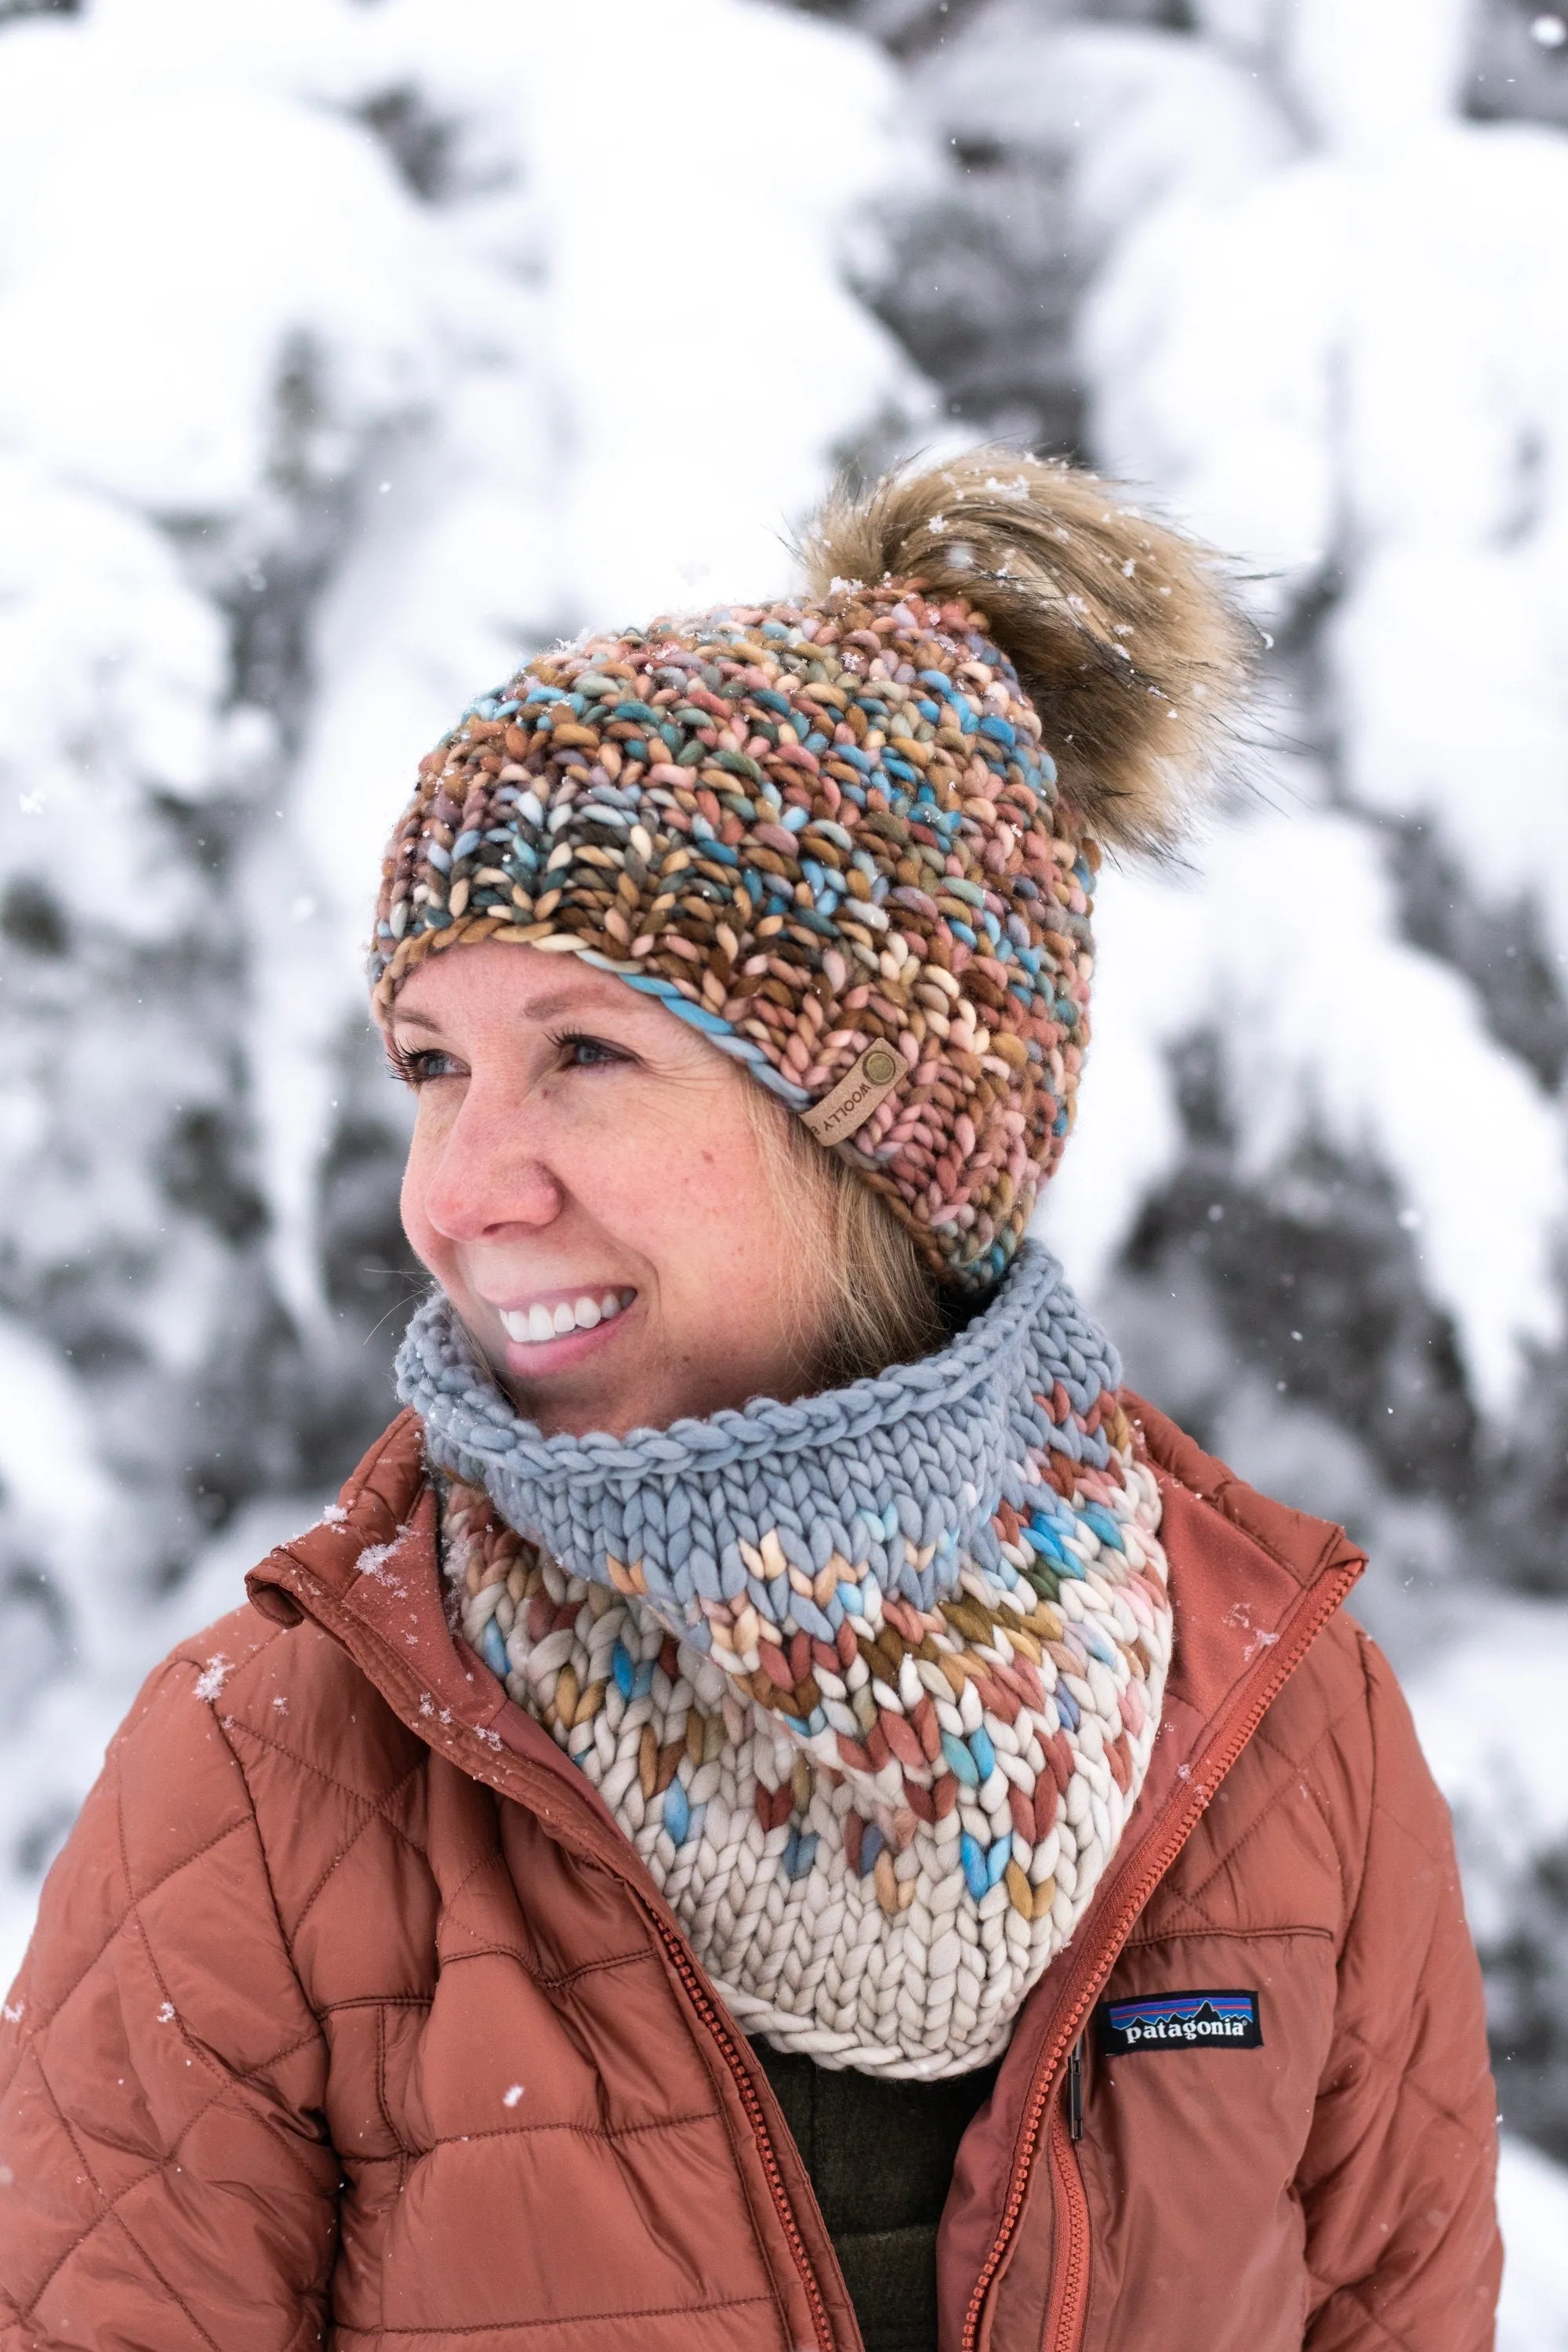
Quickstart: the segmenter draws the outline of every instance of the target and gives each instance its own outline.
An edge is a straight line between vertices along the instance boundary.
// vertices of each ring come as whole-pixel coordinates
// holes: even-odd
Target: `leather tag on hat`
[[[842,1141],[864,1124],[907,1073],[904,1061],[895,1049],[877,1040],[860,1055],[850,1069],[827,1096],[802,1114],[803,1123],[819,1142],[828,1146]]]

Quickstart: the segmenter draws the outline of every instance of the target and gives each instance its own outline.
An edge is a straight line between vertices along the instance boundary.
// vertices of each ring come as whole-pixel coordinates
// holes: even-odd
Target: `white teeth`
[[[628,1297],[610,1291],[598,1299],[585,1293],[571,1303],[563,1301],[551,1308],[538,1303],[525,1310],[498,1310],[500,1321],[510,1339],[518,1344],[534,1344],[566,1335],[576,1329],[589,1330],[619,1314],[629,1301]]]

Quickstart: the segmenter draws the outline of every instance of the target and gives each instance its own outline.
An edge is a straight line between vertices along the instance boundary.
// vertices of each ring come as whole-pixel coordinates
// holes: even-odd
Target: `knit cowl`
[[[921,2080],[981,2066],[1004,2047],[1025,1996],[1072,1934],[1121,1838],[1157,1733],[1173,1633],[1156,1485],[1119,1399],[1120,1364],[1046,1249],[1027,1243],[988,1304],[935,1354],[787,1405],[770,1400],[624,1437],[545,1435],[516,1412],[442,1296],[416,1313],[399,1355],[399,1393],[418,1412],[442,1495],[442,1557],[462,1635],[594,1784],[657,1883],[742,2028],[826,2064]]]

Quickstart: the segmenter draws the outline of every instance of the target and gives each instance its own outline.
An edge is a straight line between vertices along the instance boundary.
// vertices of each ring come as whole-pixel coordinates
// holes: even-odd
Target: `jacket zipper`
[[[1074,2146],[1082,2130],[1073,2131],[1071,2115],[1064,2121],[1059,2104],[1052,2117],[1049,2136],[1055,2210],[1054,2260],[1051,2300],[1041,2352],[1074,2352],[1080,2337],[1088,2298],[1089,2237],[1088,2204]]]
[[[646,1909],[668,1954],[690,2001],[715,2041],[734,2079],[757,2145],[780,2225],[784,2231],[808,2302],[819,2352],[837,2352],[834,2330],[811,2259],[797,2224],[752,2076],[708,1995],[683,1945],[645,1903]]]
[[[1059,2105],[1050,2126],[1050,2157],[1053,2179],[1053,2246],[1058,2254],[1053,2265],[1052,2291],[1042,2345],[1043,2352],[1073,2352],[1079,2339],[1087,2300],[1089,2237],[1088,2205],[1075,2148],[1083,2137],[1082,2034],[1069,2051],[1065,2089],[1065,2124]]]
[[[1224,1744],[1197,1805],[1174,1822],[1121,1906],[1092,1973],[1055,2037],[1045,2063],[1037,2070],[1009,2192],[997,2232],[973,2291],[961,2337],[961,2352],[976,2352],[979,2321],[986,2294],[998,2271],[1023,2208],[1042,2126],[1064,2055],[1079,2039],[1085,2021],[1136,1919],[1180,1852],[1202,1813],[1316,1635],[1353,1585],[1358,1570],[1349,1567],[1330,1576],[1317,1609],[1304,1612],[1304,1629],[1282,1656],[1277,1650],[1272,1666],[1236,1728]],[[1082,2216],[1082,2279],[1077,2282],[1079,2309],[1075,2316],[1066,2284],[1056,2334],[1047,2339],[1050,2352],[1073,2352],[1079,2334],[1063,2332],[1068,2322],[1081,2330],[1082,2285],[1087,2282],[1088,2214],[1078,2166],[1064,2130],[1064,2158],[1071,2174]],[[1058,2171],[1070,2224],[1075,2209],[1064,2168]]]

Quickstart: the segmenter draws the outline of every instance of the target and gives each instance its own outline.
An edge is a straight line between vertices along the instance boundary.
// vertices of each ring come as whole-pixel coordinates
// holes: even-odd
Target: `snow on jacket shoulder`
[[[651,1882],[588,1786],[446,1628],[416,1423],[403,1416],[344,1488],[343,1513],[262,1563],[249,1607],[174,1654],[144,1689],[48,1882],[30,1955],[5,2010],[0,2099],[0,2345],[5,2352],[780,2352],[859,2345],[832,2250],[767,2084]],[[992,2099],[965,2137],[939,2244],[943,2352],[1486,2352],[1500,2263],[1492,2202],[1493,2115],[1477,1969],[1463,1923],[1447,1817],[1386,1664],[1338,1606],[1359,1564],[1341,1534],[1254,1496],[1152,1411],[1137,1409],[1165,1492],[1177,1652],[1149,1782],[1088,1916],[1025,2007]]]

